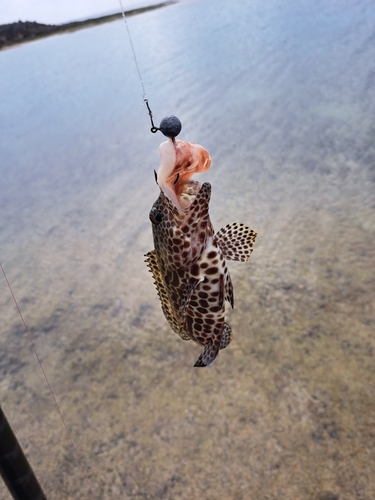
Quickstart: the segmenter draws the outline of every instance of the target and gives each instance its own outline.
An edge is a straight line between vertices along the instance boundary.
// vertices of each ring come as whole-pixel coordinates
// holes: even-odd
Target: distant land
[[[42,24],[28,21],[24,22],[20,21],[10,24],[0,25],[0,50],[7,47],[55,34],[78,30],[84,28],[93,26],[115,20],[122,17],[122,13],[117,13],[96,18],[80,21],[57,25]],[[157,4],[131,10],[125,12],[127,17],[176,3],[176,0],[171,0]]]

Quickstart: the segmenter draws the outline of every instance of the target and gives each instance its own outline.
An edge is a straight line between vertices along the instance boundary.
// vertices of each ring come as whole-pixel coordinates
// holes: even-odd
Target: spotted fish
[[[191,179],[193,174],[207,170],[212,160],[206,150],[197,144],[170,139],[160,146],[161,165],[156,176],[160,189],[160,193],[149,214],[151,222],[155,249],[145,255],[146,261],[153,276],[164,314],[171,328],[184,340],[192,340],[205,347],[194,366],[201,367],[210,365],[216,358],[220,349],[227,348],[232,338],[231,328],[225,321],[225,300],[234,306],[234,296],[232,283],[225,260],[247,261],[252,253],[256,233],[244,225],[237,223],[229,224],[215,234],[209,215],[209,204],[211,193],[211,185],[206,182],[202,185]]]

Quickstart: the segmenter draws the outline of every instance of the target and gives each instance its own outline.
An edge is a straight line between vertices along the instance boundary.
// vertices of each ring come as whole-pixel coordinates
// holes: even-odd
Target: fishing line
[[[124,20],[129,40],[133,55],[133,57],[139,78],[143,93],[143,103],[145,103],[147,107],[151,122],[152,125],[151,132],[156,133],[159,129],[154,125],[152,112],[149,105],[147,93],[146,93],[137,58],[131,36],[129,27],[127,21],[124,8],[121,0],[119,0],[120,5],[122,13],[122,16]]]
[[[94,491],[93,490],[87,474],[84,468],[80,459],[75,445],[66,423],[64,419],[60,408],[58,404],[55,396],[39,355],[37,351],[29,329],[25,321],[20,308],[13,291],[7,276],[3,267],[2,263],[0,261],[0,266],[6,282],[25,330],[29,339],[32,349],[36,357],[53,400],[67,434],[75,456],[84,477],[91,493],[94,495]]]
[[[130,44],[132,51],[133,57],[135,64],[142,89],[143,93],[143,103],[145,103],[147,107],[152,127],[150,129],[152,133],[156,133],[157,131],[161,131],[164,135],[170,138],[174,141],[175,137],[180,133],[182,126],[180,120],[176,117],[172,115],[167,117],[163,118],[160,124],[159,128],[155,126],[153,119],[153,115],[149,105],[147,92],[146,93],[138,62],[132,39],[129,27],[127,21],[125,11],[121,0],[119,0],[120,5],[123,19],[125,23]]]
[[[143,98],[144,102],[147,102],[148,98],[145,89],[143,81],[141,75],[136,55],[131,36],[130,32],[125,13],[122,2],[123,1],[119,0],[120,5],[122,13],[122,16],[124,20],[126,27],[131,47],[133,55],[134,60],[138,74],[141,85],[143,92]]]

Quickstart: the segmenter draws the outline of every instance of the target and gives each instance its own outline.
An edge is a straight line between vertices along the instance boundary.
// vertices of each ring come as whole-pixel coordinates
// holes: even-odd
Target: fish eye
[[[161,212],[157,212],[153,210],[152,210],[149,215],[151,222],[156,225],[162,222],[163,218],[162,214]]]

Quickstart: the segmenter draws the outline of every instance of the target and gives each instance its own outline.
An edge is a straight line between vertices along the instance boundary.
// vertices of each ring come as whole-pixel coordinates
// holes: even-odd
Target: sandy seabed
[[[106,499],[371,500],[375,497],[375,365],[374,361],[375,291],[375,204],[374,175],[375,151],[370,117],[362,121],[357,107],[336,107],[331,93],[325,94],[325,107],[305,110],[285,82],[296,69],[293,65],[278,72],[277,91],[283,104],[280,109],[262,93],[252,101],[252,113],[233,104],[211,105],[212,124],[194,122],[200,111],[199,104],[191,110],[191,125],[182,130],[181,139],[196,140],[193,129],[214,158],[206,177],[212,184],[211,217],[216,229],[232,221],[244,222],[259,233],[249,263],[229,263],[235,294],[235,309],[227,314],[235,338],[209,369],[192,368],[201,348],[191,342],[185,342],[171,331],[163,316],[143,255],[153,248],[148,212],[158,193],[151,170],[159,165],[155,139],[135,141],[133,152],[125,154],[123,144],[109,144],[106,153],[97,152],[96,160],[103,169],[110,161],[140,163],[134,171],[112,174],[87,188],[83,185],[70,197],[64,182],[44,196],[49,181],[44,175],[31,181],[38,203],[21,196],[17,209],[9,202],[0,223],[2,261],[97,499]],[[21,443],[49,500],[94,499],[87,487],[4,280],[0,279],[0,390],[2,407]],[[232,132],[214,113],[228,116],[233,112]],[[340,81],[353,85],[354,74],[348,70]],[[269,59],[259,71],[275,74]],[[372,89],[360,95],[367,100],[371,115]],[[176,6],[161,10],[198,8],[194,1],[191,6]],[[10,496],[0,485],[0,500],[9,500]],[[238,142],[237,119],[245,136]],[[365,51],[357,68],[366,68]],[[143,130],[144,122],[131,123],[136,130]],[[67,160],[56,155],[56,165]],[[362,122],[361,135],[354,124]],[[95,143],[87,140],[87,150]]]

